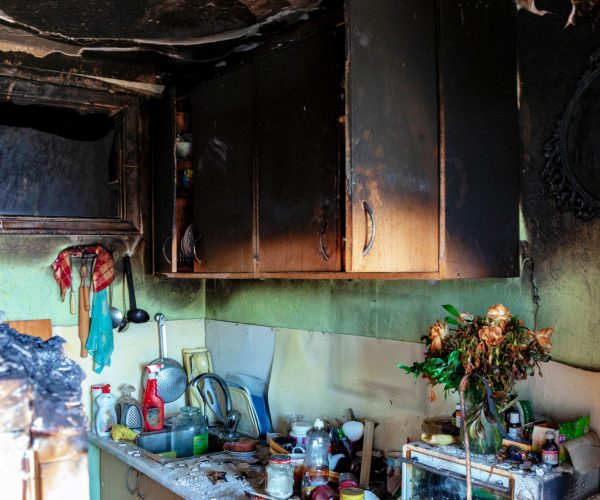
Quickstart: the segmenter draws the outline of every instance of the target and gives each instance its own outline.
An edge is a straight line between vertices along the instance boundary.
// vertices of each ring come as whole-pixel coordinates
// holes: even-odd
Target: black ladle
[[[126,276],[129,294],[129,302],[130,308],[126,315],[128,321],[135,323],[144,323],[149,321],[149,315],[146,311],[137,308],[135,297],[135,293],[132,275],[130,256],[125,254],[124,259],[124,268]]]

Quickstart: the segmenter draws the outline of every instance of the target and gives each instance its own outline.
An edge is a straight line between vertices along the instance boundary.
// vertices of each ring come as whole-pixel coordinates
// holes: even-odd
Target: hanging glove
[[[110,316],[106,288],[95,293],[93,299],[90,331],[86,345],[89,354],[93,355],[95,364],[94,371],[100,374],[105,366],[110,366],[110,357],[113,351],[114,345],[112,323]]]

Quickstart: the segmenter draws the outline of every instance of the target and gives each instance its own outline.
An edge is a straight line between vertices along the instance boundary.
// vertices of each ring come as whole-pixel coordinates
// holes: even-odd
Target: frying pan
[[[184,392],[187,386],[187,377],[182,365],[173,359],[168,358],[166,337],[165,318],[162,313],[156,313],[154,317],[158,324],[159,328],[159,337],[160,357],[148,364],[161,364],[162,367],[158,373],[157,380],[157,390],[159,395],[165,403],[169,403],[179,399]],[[145,388],[147,384],[148,374],[148,370],[144,370],[142,385]]]

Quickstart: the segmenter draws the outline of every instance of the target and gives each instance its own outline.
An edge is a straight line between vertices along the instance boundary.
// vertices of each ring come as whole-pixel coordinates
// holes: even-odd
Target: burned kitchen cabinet
[[[439,204],[437,82],[435,5],[432,1],[414,0],[404,1],[382,0],[376,9],[367,1],[353,0],[347,4],[348,28],[348,139],[350,151],[348,161],[347,270],[354,272],[437,272],[439,247]]]
[[[518,199],[519,169],[516,60],[516,20],[513,6],[502,2],[427,0],[381,0],[375,9],[368,0],[349,0],[346,4],[348,61],[347,88],[347,108],[348,120],[346,271],[376,277],[456,278],[463,277],[497,277],[518,275]]]
[[[336,59],[336,33],[332,30],[290,47],[260,61],[257,65],[257,115],[256,138],[258,173],[257,187],[258,203],[257,217],[259,269],[260,273],[299,271],[341,271],[340,204],[339,197],[339,131],[338,120],[341,104],[341,61]]]
[[[516,61],[516,20],[513,5],[498,2],[423,0],[380,0],[375,8],[366,0],[346,0],[342,17],[304,38],[250,57],[245,63],[199,85],[194,92],[194,273],[177,273],[182,277],[230,277],[332,279],[440,279],[518,276],[518,186],[519,168]]]
[[[116,84],[112,85],[76,75],[48,75],[38,71],[32,75],[26,69],[12,70],[1,68],[0,74],[0,234],[91,235],[108,235],[136,239],[143,233],[141,200],[145,193],[143,174],[146,157],[145,129],[147,121],[145,100]]]
[[[251,277],[254,272],[254,152],[253,139],[254,101],[253,69],[250,65],[242,67],[206,82],[195,89],[193,96],[194,142],[197,147],[196,164],[194,180],[194,235],[195,272],[207,273],[237,273]]]

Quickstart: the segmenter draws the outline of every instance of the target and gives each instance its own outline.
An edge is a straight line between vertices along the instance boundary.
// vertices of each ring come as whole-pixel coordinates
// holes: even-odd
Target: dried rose
[[[486,313],[486,316],[490,322],[498,324],[503,328],[505,327],[508,321],[512,318],[512,314],[510,312],[506,307],[501,304],[495,304],[490,307]]]
[[[538,344],[546,354],[550,351],[552,347],[552,343],[550,338],[554,331],[554,328],[546,328],[539,330],[535,331],[533,334]]]
[[[442,342],[444,338],[448,335],[448,326],[444,321],[443,325],[439,320],[431,327],[430,331],[429,336],[431,340],[431,351],[435,352],[441,350],[442,346]]]
[[[496,325],[486,325],[479,329],[478,333],[480,338],[489,346],[494,346],[499,344],[503,341],[504,337],[501,326]]]

